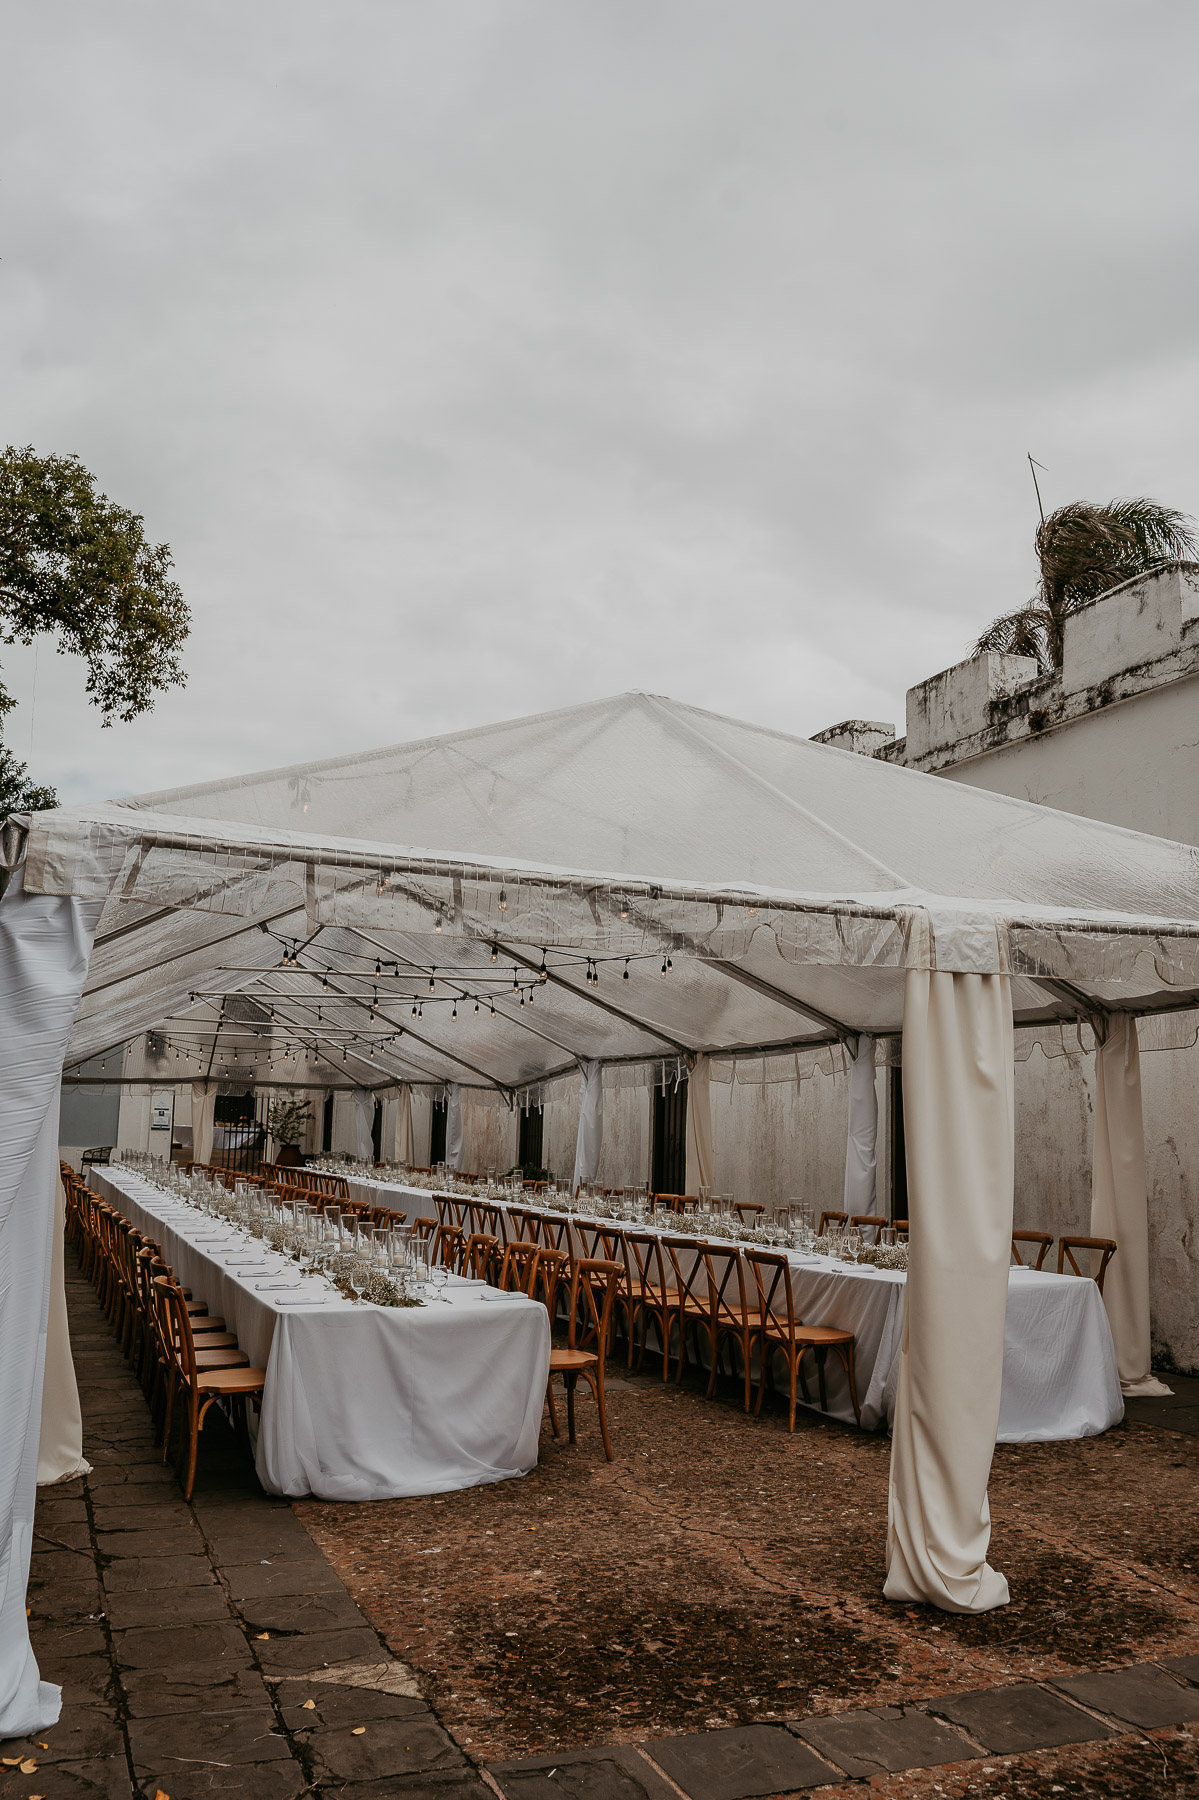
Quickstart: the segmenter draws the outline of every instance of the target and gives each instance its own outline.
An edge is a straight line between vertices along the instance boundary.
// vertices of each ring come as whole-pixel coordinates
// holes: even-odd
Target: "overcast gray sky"
[[[41,0],[6,10],[0,61],[0,440],[81,455],[106,491],[170,543],[194,619],[187,690],[164,695],[148,719],[102,732],[77,666],[42,649],[0,654],[20,704],[7,738],[70,802],[388,743],[639,687],[803,734],[852,715],[902,721],[905,687],[960,658],[983,622],[1031,593],[1035,510],[1025,450],[1047,464],[1046,503],[1141,492],[1199,512],[1197,205],[1199,13],[1192,4],[859,4],[710,0],[254,0],[254,4]]]

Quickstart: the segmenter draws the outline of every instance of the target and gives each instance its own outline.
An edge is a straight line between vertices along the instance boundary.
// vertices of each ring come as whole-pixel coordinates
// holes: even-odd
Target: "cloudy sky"
[[[1173,3],[818,4],[803,0],[261,0],[245,3],[41,0],[7,10],[0,48],[0,440],[81,455],[104,488],[170,544],[194,618],[186,685],[136,724],[101,731],[77,666],[42,647],[1,653],[19,704],[8,741],[67,800],[94,798],[352,750],[640,687],[803,734],[851,715],[902,722],[905,687],[959,658],[987,618],[1030,594],[1035,506],[1025,451],[1047,464],[1046,503],[1142,491],[1199,513],[1198,11]]]

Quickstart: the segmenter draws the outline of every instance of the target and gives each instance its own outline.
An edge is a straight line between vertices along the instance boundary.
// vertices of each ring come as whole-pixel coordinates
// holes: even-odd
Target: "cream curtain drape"
[[[1096,1084],[1092,1180],[1091,1235],[1113,1239],[1118,1247],[1105,1276],[1104,1300],[1114,1340],[1122,1390],[1128,1396],[1166,1396],[1173,1391],[1151,1373],[1147,1195],[1137,1019],[1126,1013],[1112,1013],[1107,1017],[1103,1040],[1096,1045]]]
[[[599,1060],[586,1060],[581,1065],[580,1113],[576,1143],[576,1155],[572,1183],[573,1191],[577,1192],[581,1183],[595,1181],[598,1175],[603,1135],[604,1110],[603,1101],[603,1068]]]
[[[398,1164],[411,1165],[416,1161],[414,1149],[411,1087],[408,1082],[398,1083],[396,1090],[396,1101],[394,1159]]]
[[[192,1104],[192,1156],[194,1161],[205,1164],[211,1163],[213,1148],[214,1117],[217,1094],[215,1086],[197,1081],[191,1086]]]
[[[373,1162],[373,1132],[375,1097],[370,1090],[356,1089],[353,1096],[356,1143],[356,1154],[359,1161],[368,1164]]]
[[[987,1485],[999,1418],[1013,1205],[1014,1137],[1013,1032],[1010,979],[1002,975],[909,971],[906,978],[902,1050],[910,1231],[910,1258],[891,1457],[886,1595],[890,1600],[926,1602],[955,1613],[981,1612],[1008,1602],[1007,1581],[986,1563],[990,1531]]]
[[[878,1112],[875,1073],[875,1039],[862,1033],[850,1067],[847,1138],[843,1206],[850,1215],[874,1213],[876,1204],[876,1169]]]
[[[51,1485],[90,1472],[91,1465],[84,1459],[80,1400],[71,1349],[66,1305],[64,1250],[65,1196],[61,1178],[57,1179],[56,1188],[45,1367],[43,1386],[37,1472],[37,1485]]]
[[[714,1184],[710,1080],[711,1068],[709,1056],[700,1055],[689,1070],[686,1119],[686,1164],[685,1187],[688,1194],[696,1194],[700,1186],[710,1187]]]
[[[462,1168],[463,1146],[464,1137],[461,1092],[458,1082],[447,1083],[446,1151],[446,1164],[449,1169],[458,1170]]]

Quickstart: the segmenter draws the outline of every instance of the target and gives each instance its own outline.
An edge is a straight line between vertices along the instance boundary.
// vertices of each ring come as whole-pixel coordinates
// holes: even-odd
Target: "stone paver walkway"
[[[64,1685],[63,1719],[40,1738],[1,1745],[0,1800],[124,1800],[247,1794],[258,1800],[383,1796],[504,1796],[512,1800],[738,1800],[823,1789],[830,1797],[905,1772],[905,1793],[921,1792],[919,1770],[943,1793],[1190,1793],[1199,1787],[1196,1737],[1184,1728],[1199,1718],[1199,1656],[903,1704],[570,1751],[479,1768],[426,1704],[413,1677],[368,1622],[288,1504],[262,1495],[245,1453],[219,1420],[205,1429],[196,1495],[189,1506],[155,1448],[146,1404],[95,1303],[68,1260],[68,1296],[92,1475],[41,1494],[29,1597],[31,1631],[44,1676]],[[1153,1778],[1153,1786],[1106,1785],[1112,1753]],[[1061,1767],[1040,1753],[1073,1745],[1085,1763]]]

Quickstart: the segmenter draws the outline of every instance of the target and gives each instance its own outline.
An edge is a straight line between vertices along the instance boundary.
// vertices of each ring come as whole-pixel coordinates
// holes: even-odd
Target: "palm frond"
[[[1044,607],[1034,601],[1022,608],[995,619],[978,638],[971,653],[977,655],[989,652],[1035,658],[1040,673],[1047,673],[1053,667],[1049,644],[1052,621]]]
[[[1199,552],[1194,520],[1180,511],[1143,497],[1113,499],[1101,510],[1118,526],[1131,533],[1146,561],[1193,560]]]

